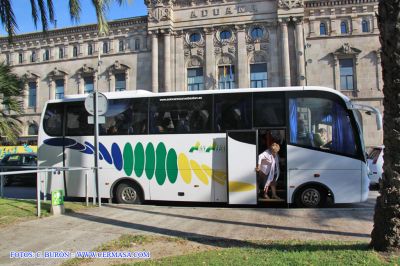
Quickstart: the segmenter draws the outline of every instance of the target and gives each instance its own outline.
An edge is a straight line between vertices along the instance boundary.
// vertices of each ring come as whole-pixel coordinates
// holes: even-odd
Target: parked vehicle
[[[37,165],[37,155],[29,153],[18,153],[14,154],[9,154],[4,157],[0,162],[0,167],[1,171],[16,171],[31,170],[36,169]],[[19,182],[29,184],[35,184],[36,180],[36,173],[31,173],[29,174],[11,175],[7,175],[3,177],[3,181],[5,186],[12,184],[10,183]]]
[[[370,177],[370,184],[373,185],[379,185],[380,179],[382,178],[383,168],[383,162],[384,146],[378,146],[373,148],[370,152],[368,156],[368,166],[370,170],[369,179]]]

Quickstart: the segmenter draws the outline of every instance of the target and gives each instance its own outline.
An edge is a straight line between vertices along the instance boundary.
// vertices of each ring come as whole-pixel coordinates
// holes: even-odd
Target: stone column
[[[303,86],[305,86],[305,66],[304,45],[304,38],[303,23],[301,20],[297,20],[296,23],[296,45],[297,59],[298,85]]]
[[[334,76],[334,89],[336,90],[340,90],[340,74],[339,61],[337,55],[333,54]]]
[[[82,75],[80,74],[77,75],[78,90],[78,94],[83,94],[84,92],[84,80]]]
[[[214,47],[213,34],[214,32],[212,28],[204,28],[205,36],[205,43],[206,47],[205,52],[205,56],[204,87],[205,90],[211,90],[215,88],[216,79],[215,62]]]
[[[170,31],[166,30],[162,33],[164,33],[164,85],[164,89],[167,93],[171,91],[171,38]]]
[[[183,33],[182,31],[178,31],[175,38],[175,48],[176,52],[175,63],[175,82],[177,90],[182,91],[182,90],[186,90],[185,85],[185,80],[186,76],[184,75],[185,71],[184,54],[184,46]]]
[[[155,31],[150,33],[152,37],[152,92],[158,92],[159,88],[158,77],[158,39],[157,32]]]
[[[287,21],[284,19],[280,21],[281,33],[282,53],[283,81],[283,86],[290,86],[291,84],[290,69],[290,60],[289,49],[288,34]]]
[[[238,74],[237,72],[238,82],[238,87],[241,88],[248,88],[249,86],[249,79],[248,62],[247,58],[246,39],[245,26],[243,25],[238,25],[237,28],[237,40],[238,42],[237,57],[238,63],[237,61]]]
[[[29,87],[28,82],[25,82],[24,85],[24,97],[23,102],[24,106],[24,110],[27,110],[28,109],[28,105],[29,91]]]
[[[381,51],[380,49],[376,51],[376,55],[377,61],[376,60],[377,80],[377,90],[382,91],[383,87],[382,85],[383,85],[382,69],[381,64]]]
[[[108,74],[109,87],[109,91],[111,92],[115,91],[115,77],[113,72],[111,71],[109,71]]]
[[[53,77],[49,77],[49,83],[48,81],[49,87],[49,99],[51,100],[55,99],[55,81]]]

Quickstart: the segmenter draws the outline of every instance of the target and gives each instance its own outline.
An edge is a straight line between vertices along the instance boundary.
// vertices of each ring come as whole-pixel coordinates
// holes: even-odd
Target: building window
[[[37,52],[33,51],[31,53],[31,59],[30,57],[31,61],[31,62],[35,62],[36,60],[36,53]]]
[[[141,40],[137,39],[135,41],[135,50],[140,50],[140,41]]]
[[[23,62],[23,54],[21,53],[19,53],[18,58],[19,64],[22,64]]]
[[[31,108],[35,108],[36,106],[36,101],[37,87],[37,83],[35,82],[29,82],[28,85],[28,90],[29,88],[28,95],[28,107]]]
[[[61,47],[59,49],[59,59],[63,59],[64,57],[64,49],[65,48]]]
[[[191,34],[190,34],[189,38],[190,42],[195,43],[199,42],[201,40],[201,36],[200,33],[196,32]]]
[[[63,99],[64,97],[64,79],[57,79],[55,82],[55,99]]]
[[[87,76],[89,77],[84,77],[84,93],[87,94],[88,94],[94,91],[94,77],[92,76]]]
[[[320,36],[326,36],[327,34],[327,30],[326,23],[322,22],[321,24],[320,22]]]
[[[88,55],[92,55],[93,53],[93,45],[92,44],[88,44]]]
[[[369,23],[368,21],[364,19],[363,21],[362,19],[362,32],[366,33],[370,32],[370,28]]]
[[[125,91],[126,89],[126,77],[125,73],[116,73],[115,76],[115,91]]]
[[[109,51],[109,49],[108,42],[104,42],[103,45],[103,54],[107,54]]]
[[[36,124],[32,123],[28,126],[28,135],[38,135],[38,126]]]
[[[261,63],[257,64],[251,64],[250,67],[250,84],[251,88],[258,88],[267,87],[267,81],[268,77],[267,72],[267,64],[265,63]]]
[[[187,82],[188,86],[187,89],[188,91],[192,91],[203,90],[204,88],[203,68],[201,67],[197,68],[189,68],[187,71]]]
[[[124,41],[122,40],[120,40],[119,43],[119,52],[123,52],[125,49],[124,45]]]
[[[78,55],[78,48],[79,47],[75,46],[73,48],[73,57],[77,57]]]
[[[49,49],[46,49],[43,54],[43,61],[48,61],[50,56],[50,52]]]
[[[340,79],[341,89],[344,90],[353,90],[354,88],[354,76],[353,59],[339,59],[340,73]]]
[[[223,30],[225,31],[220,32],[220,36],[221,40],[229,40],[232,36],[232,35],[231,31],[227,30]]]
[[[233,65],[224,65],[218,67],[218,73],[219,89],[231,89],[235,88],[235,70]]]
[[[341,24],[341,34],[347,34],[349,33],[348,24],[346,21],[342,21]]]
[[[260,27],[256,27],[252,29],[251,34],[252,38],[256,40],[259,39],[261,39],[263,37],[264,33],[262,28]]]

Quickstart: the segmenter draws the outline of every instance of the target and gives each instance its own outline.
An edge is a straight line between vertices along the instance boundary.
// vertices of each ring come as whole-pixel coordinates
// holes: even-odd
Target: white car
[[[383,145],[381,146],[373,147],[369,154],[367,159],[368,161],[368,166],[370,171],[369,176],[371,185],[379,185],[380,179],[382,178],[383,168],[383,161],[384,147]]]

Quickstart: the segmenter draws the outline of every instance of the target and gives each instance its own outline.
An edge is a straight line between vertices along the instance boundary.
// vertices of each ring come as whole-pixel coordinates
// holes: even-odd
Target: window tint
[[[254,127],[262,127],[285,126],[285,104],[284,95],[281,93],[254,93]]]
[[[63,113],[64,113],[62,104],[48,104],[46,110],[44,117],[43,123],[44,131],[50,136],[62,136],[63,118]]]
[[[108,100],[108,110],[106,114],[106,123],[101,125],[100,126],[100,135],[122,135],[143,134],[147,134],[147,128],[148,120],[147,122],[148,112],[148,99],[117,99],[115,100]]]
[[[68,103],[66,113],[67,111],[66,118],[66,136],[90,136],[94,134],[94,128],[93,124],[88,124],[88,117],[89,113],[86,110],[84,106],[84,102],[76,102],[72,103]]]
[[[251,102],[251,93],[241,93],[239,94],[230,94],[232,95],[225,94],[215,95],[215,132],[225,132],[226,130],[249,129],[251,128],[252,113]]]
[[[150,104],[150,133],[154,134],[173,133],[196,133],[211,132],[212,120],[212,96],[206,95],[192,95],[194,96],[172,97],[152,98]]]
[[[289,100],[290,140],[291,143],[315,148],[323,150],[327,150],[343,154],[351,155],[355,155],[357,151],[353,129],[348,115],[345,109],[340,105],[332,100],[319,98],[298,98]]]

